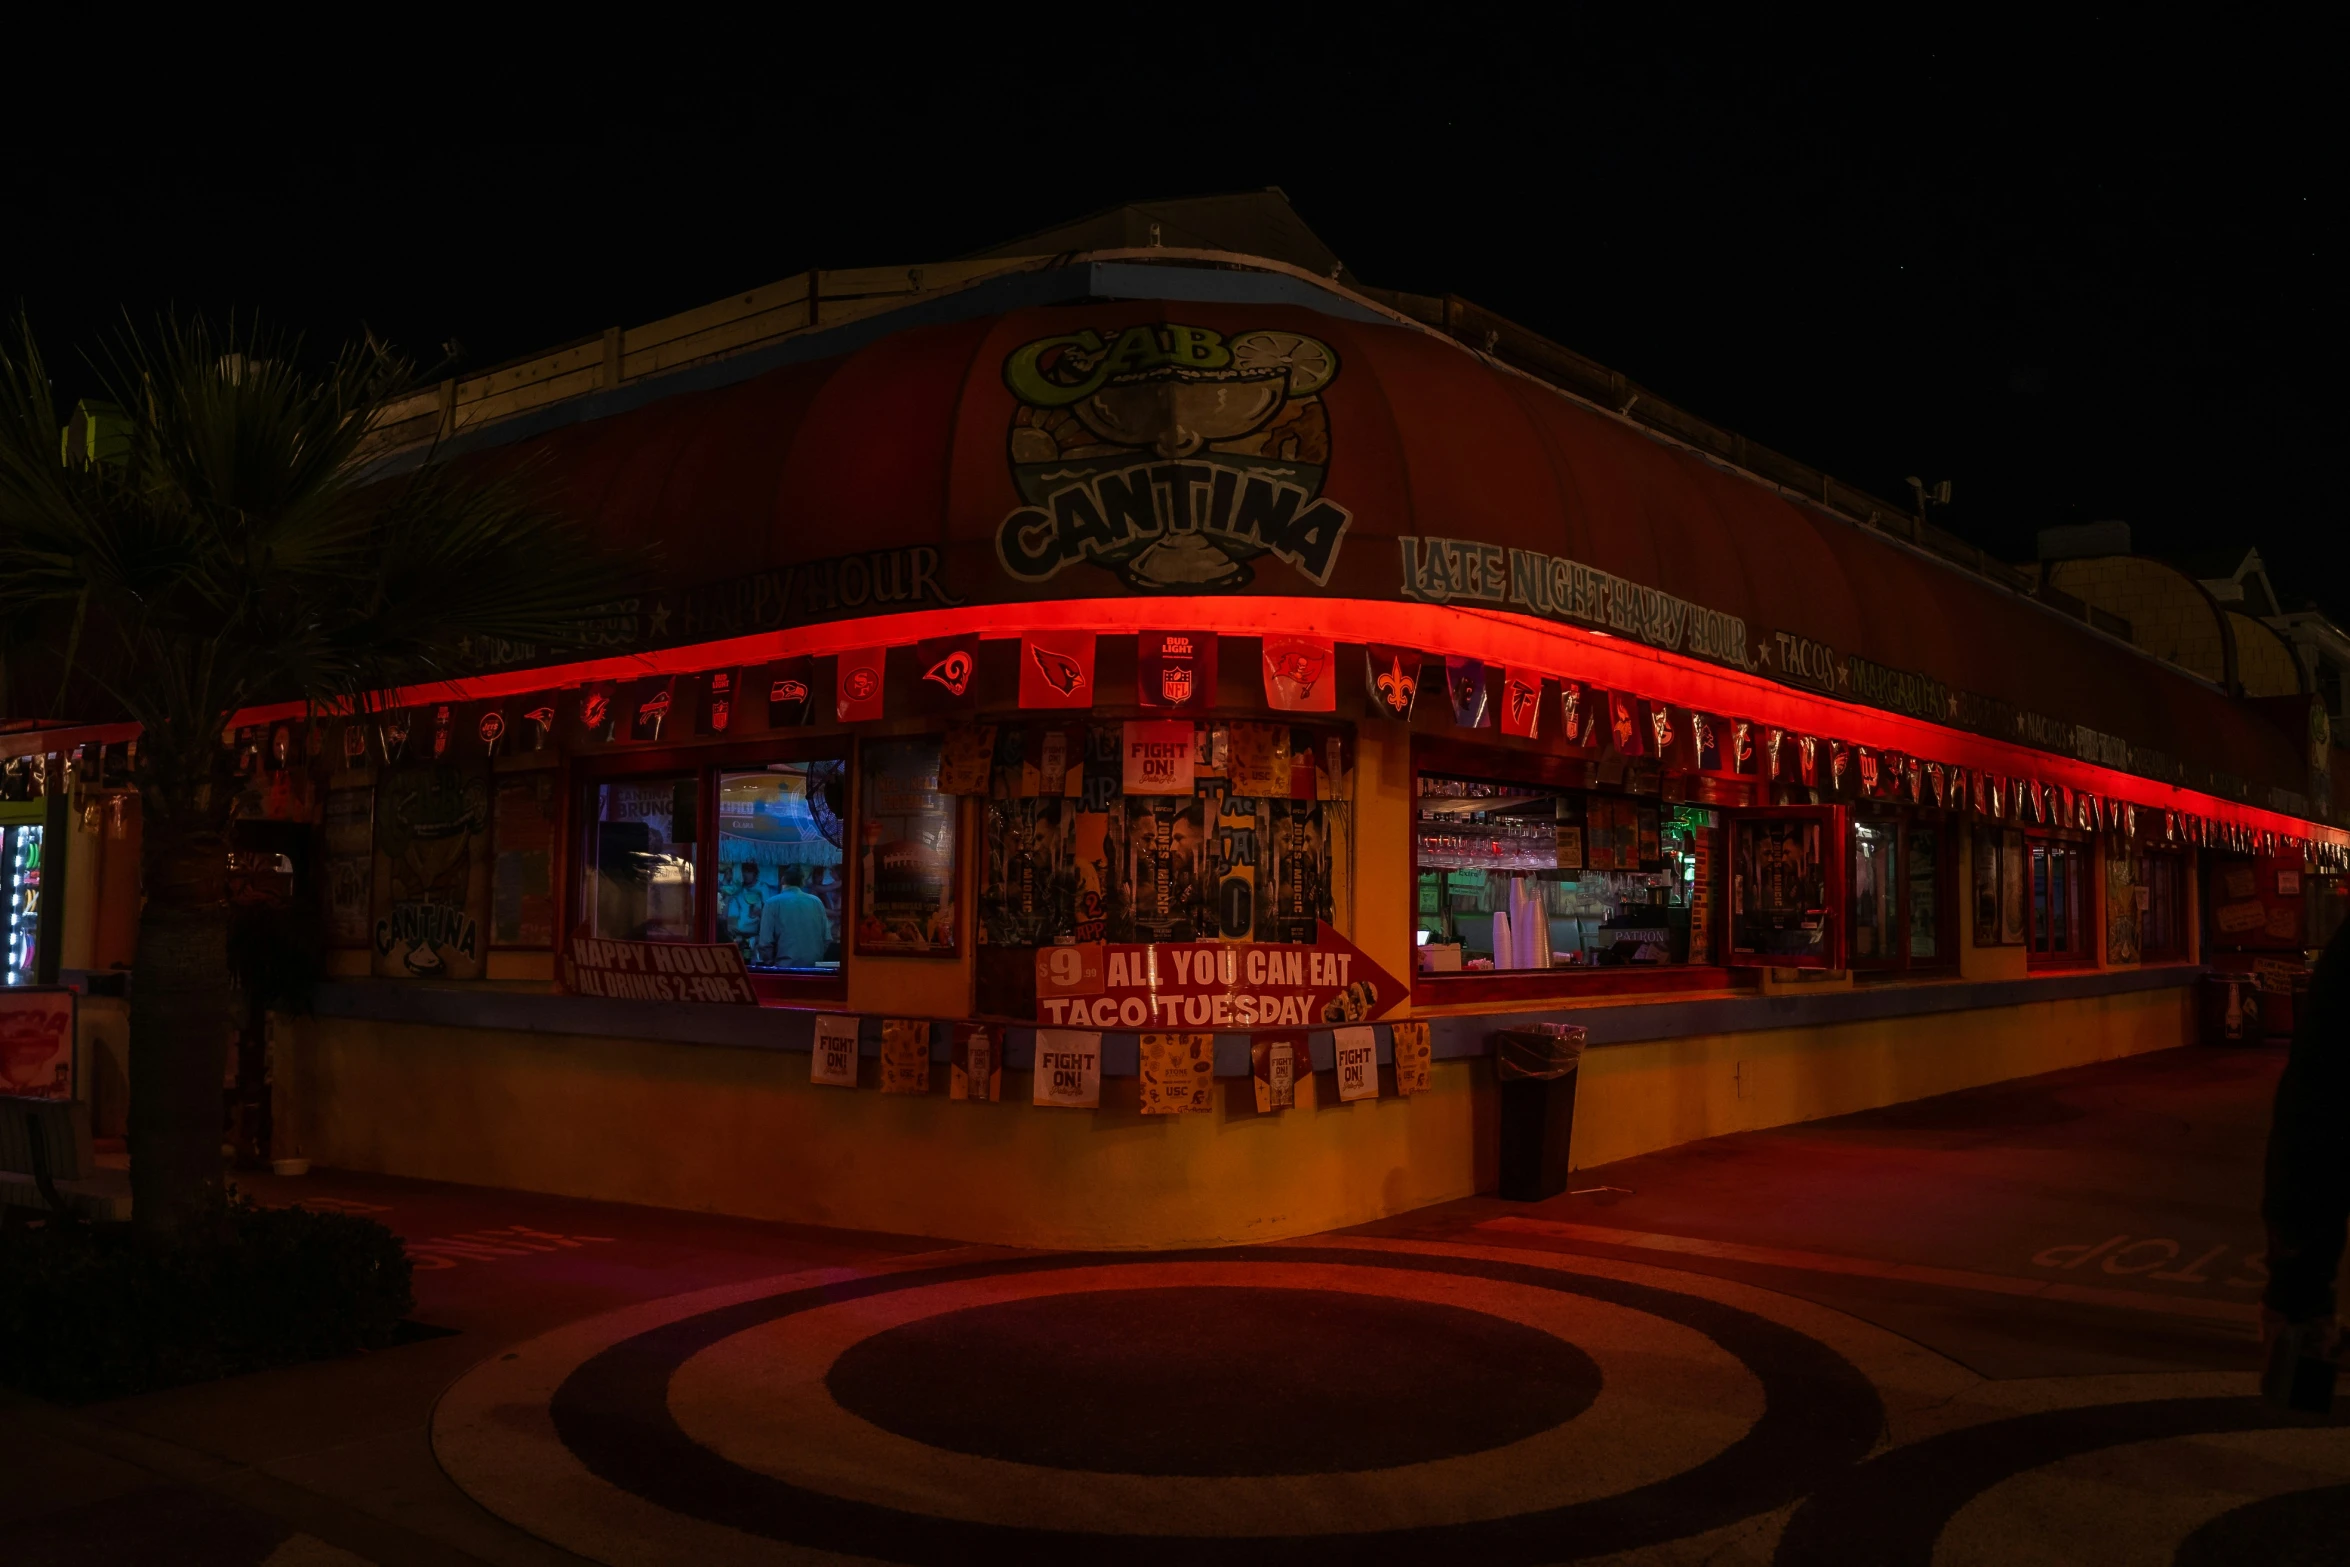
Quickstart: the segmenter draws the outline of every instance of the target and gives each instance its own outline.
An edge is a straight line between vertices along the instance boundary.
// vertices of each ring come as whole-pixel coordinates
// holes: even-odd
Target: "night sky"
[[[2120,517],[2149,554],[2258,545],[2282,592],[2350,620],[2350,552],[2343,540],[2343,133],[2332,45],[2310,33],[2148,34],[2152,14],[1993,36],[1807,34],[1676,17],[1664,31],[1522,34],[1439,10],[1350,14],[1347,44],[1304,22],[1200,19],[1103,42],[1066,13],[1015,49],[984,35],[950,60],[792,35],[697,40],[692,71],[615,44],[634,74],[606,80],[542,59],[499,69],[437,49],[371,116],[344,113],[351,86],[214,92],[138,131],[90,115],[66,143],[0,153],[21,238],[0,261],[0,298],[23,301],[73,393],[72,354],[123,310],[252,308],[325,344],[370,327],[425,364],[478,368],[815,267],[945,260],[1123,200],[1280,186],[1363,282],[1469,298],[1627,373],[1671,400],[1898,502],[1908,474],[1955,481],[1943,524],[2008,559],[2029,559],[2038,527]]]

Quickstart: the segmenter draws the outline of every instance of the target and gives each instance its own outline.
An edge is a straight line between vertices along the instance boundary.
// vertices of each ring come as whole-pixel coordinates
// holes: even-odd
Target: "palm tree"
[[[143,900],[131,993],[129,1126],[135,1226],[151,1244],[202,1240],[223,1208],[220,1087],[231,1013],[225,876],[236,772],[222,733],[236,711],[264,701],[307,700],[313,712],[336,710],[405,683],[463,674],[484,638],[561,647],[586,609],[615,595],[622,568],[533,495],[527,471],[446,462],[437,450],[393,473],[369,462],[370,413],[412,386],[409,366],[371,340],[305,369],[298,344],[255,328],[166,319],[147,331],[128,326],[91,364],[113,405],[71,451],[43,360],[26,322],[0,336],[0,707],[7,716],[132,719],[141,726],[133,776],[141,799]]]

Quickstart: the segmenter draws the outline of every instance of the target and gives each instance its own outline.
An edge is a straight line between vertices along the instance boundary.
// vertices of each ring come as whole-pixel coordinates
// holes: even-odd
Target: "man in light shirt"
[[[755,957],[761,965],[794,968],[813,968],[825,958],[831,937],[830,921],[823,902],[803,889],[804,870],[798,865],[785,865],[781,871],[782,887],[767,899],[761,912]]]

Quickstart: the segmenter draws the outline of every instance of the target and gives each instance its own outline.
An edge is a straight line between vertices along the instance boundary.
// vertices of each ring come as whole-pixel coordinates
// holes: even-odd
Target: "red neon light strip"
[[[391,694],[390,706],[411,707],[520,695],[596,681],[673,674],[964,634],[1004,640],[1038,627],[1126,634],[1175,625],[1247,635],[1283,632],[1349,642],[1381,642],[1525,667],[1670,704],[1747,718],[1801,732],[1900,751],[2003,775],[2020,775],[2129,801],[2141,808],[2184,812],[2350,847],[2350,832],[2049,753],[1789,687],[1763,677],[1640,644],[1608,633],[1495,611],[1413,603],[1267,596],[1235,598],[1077,599],[922,610],[793,628],[650,652],[514,670],[401,689]],[[240,726],[304,717],[302,703],[243,709],[232,722]]]

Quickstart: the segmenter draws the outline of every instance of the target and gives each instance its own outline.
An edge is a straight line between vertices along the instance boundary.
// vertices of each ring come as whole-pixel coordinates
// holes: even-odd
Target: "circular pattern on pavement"
[[[1182,1254],[1047,1256],[960,1252],[717,1289],[561,1328],[469,1372],[435,1412],[434,1449],[453,1479],[497,1513],[579,1554],[625,1567],[686,1559],[716,1564],[830,1560],[1176,1563],[1545,1562],[1595,1557],[1907,1562],[1952,1567],[2080,1547],[2117,1561],[2297,1560],[2298,1542],[2331,1537],[2350,1503],[2350,1427],[2285,1430],[2235,1373],[1990,1383],[1921,1347],[1823,1307],[1732,1281],[1598,1257],[1437,1242],[1354,1239]],[[2143,1501],[2116,1527],[2114,1496]]]
[[[1398,1466],[1498,1448],[1573,1420],[1598,1396],[1601,1374],[1586,1352],[1552,1334],[1457,1305],[1319,1289],[1175,1285],[1050,1295],[944,1312],[872,1334],[840,1353],[823,1382],[842,1409],[896,1435],[948,1451],[1076,1471],[1199,1476],[1320,1474]]]

